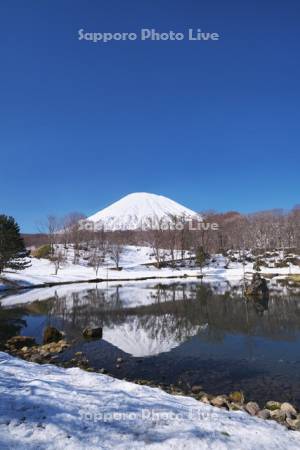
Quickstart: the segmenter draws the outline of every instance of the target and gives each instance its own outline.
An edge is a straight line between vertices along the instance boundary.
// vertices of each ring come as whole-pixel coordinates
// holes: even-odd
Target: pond
[[[158,383],[179,385],[187,390],[199,383],[205,391],[216,395],[242,389],[248,400],[258,401],[261,405],[268,400],[289,401],[300,407],[300,293],[279,288],[272,290],[268,300],[261,302],[249,301],[244,298],[240,288],[233,288],[226,284],[205,284],[200,282],[167,282],[154,282],[138,282],[121,285],[105,284],[92,285],[88,284],[30,291],[1,298],[0,317],[0,340],[2,344],[11,336],[19,334],[35,337],[41,343],[44,327],[50,323],[66,333],[67,339],[73,342],[72,347],[59,356],[61,361],[69,361],[78,350],[85,354],[91,367],[98,369],[103,368],[113,375],[120,378],[149,380]],[[82,330],[87,326],[102,326],[104,339],[86,342],[82,337]],[[121,364],[116,364],[117,358],[121,358]]]

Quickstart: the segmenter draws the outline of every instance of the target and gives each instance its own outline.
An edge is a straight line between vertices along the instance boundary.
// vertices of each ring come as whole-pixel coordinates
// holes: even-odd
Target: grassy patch
[[[296,283],[300,283],[300,274],[296,274],[294,275],[290,275],[287,277],[288,281],[291,281]]]

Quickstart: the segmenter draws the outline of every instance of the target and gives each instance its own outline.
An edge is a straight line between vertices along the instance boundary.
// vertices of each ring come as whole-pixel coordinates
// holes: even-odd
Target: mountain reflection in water
[[[7,306],[0,308],[1,329],[5,319],[5,314],[10,314],[9,322],[13,328],[10,333],[35,336],[40,341],[44,325],[51,324],[66,332],[67,338],[76,340],[75,347],[67,352],[68,357],[78,350],[84,351],[94,368],[104,367],[116,376],[129,378],[142,377],[160,381],[175,382],[179,380],[189,383],[200,382],[207,389],[220,389],[217,393],[235,388],[243,388],[256,400],[255,392],[259,390],[261,397],[276,393],[276,399],[282,395],[297,403],[300,399],[300,355],[299,351],[300,335],[300,295],[296,293],[271,292],[269,299],[261,302],[247,300],[242,296],[240,288],[232,289],[225,284],[215,285],[188,282],[168,284],[143,284],[86,288],[61,295],[54,292],[49,298],[41,301],[35,300],[32,292],[32,302],[10,308]],[[103,341],[83,342],[81,332],[87,326],[103,326]],[[118,370],[115,369],[115,355],[121,355],[129,361]],[[143,364],[135,364],[135,358],[138,362],[143,357]]]

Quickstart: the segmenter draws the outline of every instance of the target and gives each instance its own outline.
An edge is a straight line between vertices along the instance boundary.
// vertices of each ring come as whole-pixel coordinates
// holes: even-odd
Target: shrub
[[[280,260],[276,262],[275,265],[276,268],[282,268],[289,267],[289,266],[288,262],[287,262],[283,260]]]
[[[300,266],[300,259],[298,257],[294,256],[290,256],[286,258],[285,258],[284,262],[286,263],[290,263],[296,266]]]
[[[41,246],[38,248],[33,252],[33,256],[39,259],[42,258],[47,258],[50,256],[51,252],[51,248],[50,244],[46,244],[46,245]]]
[[[257,272],[261,271],[261,267],[263,264],[262,260],[258,259],[254,262],[253,266],[253,270],[257,271]]]

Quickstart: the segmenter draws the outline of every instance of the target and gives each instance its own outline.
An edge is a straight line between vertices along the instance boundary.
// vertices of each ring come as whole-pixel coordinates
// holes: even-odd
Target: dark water
[[[270,399],[290,401],[300,407],[300,294],[280,290],[272,292],[268,301],[260,302],[246,301],[239,290],[233,290],[225,285],[213,285],[190,283],[158,284],[117,286],[76,288],[65,293],[53,290],[49,292],[49,298],[41,299],[39,294],[32,291],[27,303],[10,307],[10,297],[5,298],[0,309],[0,339],[3,343],[8,337],[18,334],[34,336],[41,342],[43,328],[49,323],[65,331],[68,339],[74,341],[74,345],[60,357],[66,362],[78,351],[84,352],[92,368],[104,368],[116,377],[132,379],[145,379],[160,383],[177,384],[187,389],[194,384],[202,384],[203,390],[215,394],[225,393],[242,388],[249,400],[256,400],[261,404]],[[80,334],[86,326],[103,326],[103,339],[91,342],[84,341]],[[21,296],[12,298],[13,302],[23,301]],[[124,360],[120,365],[115,363],[119,356]]]

